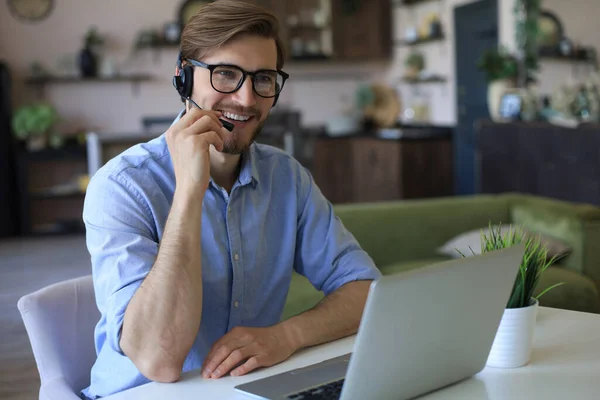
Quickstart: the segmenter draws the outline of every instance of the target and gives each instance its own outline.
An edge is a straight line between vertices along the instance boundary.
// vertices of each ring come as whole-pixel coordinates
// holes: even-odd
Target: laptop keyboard
[[[315,388],[294,394],[287,397],[287,399],[294,400],[336,400],[340,397],[344,380],[342,379],[337,381],[322,385]]]

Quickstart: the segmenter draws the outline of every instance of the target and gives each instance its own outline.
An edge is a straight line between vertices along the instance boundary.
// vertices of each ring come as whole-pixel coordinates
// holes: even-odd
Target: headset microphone
[[[234,124],[225,120],[221,119],[219,119],[219,120],[227,130],[231,132],[234,128]],[[201,110],[203,109],[195,102],[195,101],[188,97],[187,96],[186,100],[190,101],[194,106]]]

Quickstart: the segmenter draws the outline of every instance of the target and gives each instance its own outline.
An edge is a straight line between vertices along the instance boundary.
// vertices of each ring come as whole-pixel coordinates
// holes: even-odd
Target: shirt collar
[[[241,166],[238,178],[238,182],[242,185],[252,184],[254,189],[259,182],[259,177],[256,159],[258,157],[255,153],[255,144],[252,144],[241,156]],[[174,121],[172,125],[173,125],[179,121],[185,113],[185,107],[178,115]],[[211,176],[210,182],[214,183]]]

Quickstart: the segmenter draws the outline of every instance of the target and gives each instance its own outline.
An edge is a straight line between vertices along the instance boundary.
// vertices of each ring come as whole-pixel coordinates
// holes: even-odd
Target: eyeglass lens
[[[215,89],[222,92],[229,93],[235,91],[243,78],[243,72],[238,68],[230,66],[217,66],[212,73],[212,83]],[[253,77],[253,83],[254,89],[260,96],[267,97],[274,97],[280,90],[283,83],[283,76],[275,71],[262,71],[257,73]]]

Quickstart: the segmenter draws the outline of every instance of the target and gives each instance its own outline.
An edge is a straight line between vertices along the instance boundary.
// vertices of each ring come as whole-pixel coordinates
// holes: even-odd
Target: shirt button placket
[[[242,324],[242,319],[240,313],[240,303],[243,287],[243,277],[240,262],[241,257],[239,252],[240,246],[239,227],[236,221],[232,205],[233,196],[230,196],[227,207],[227,226],[229,233],[232,256],[233,262],[232,268],[233,272],[232,293],[232,312],[230,318],[230,329],[235,326]]]

